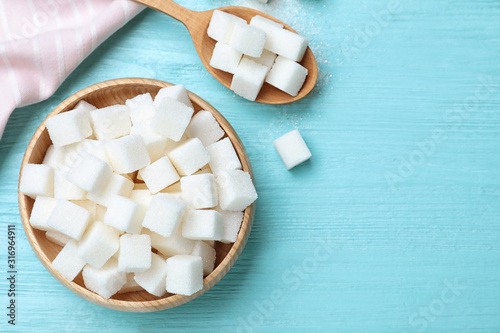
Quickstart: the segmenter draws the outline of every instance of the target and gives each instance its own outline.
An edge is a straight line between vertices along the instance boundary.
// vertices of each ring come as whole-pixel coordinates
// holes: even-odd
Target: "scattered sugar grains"
[[[203,288],[203,278],[214,270],[217,255],[215,242],[232,243],[236,241],[244,215],[243,211],[258,198],[250,174],[242,170],[242,165],[230,139],[210,112],[202,110],[195,112],[187,90],[181,85],[161,89],[155,97],[144,93],[128,100],[124,105],[114,105],[98,109],[86,102],[80,102],[74,110],[50,118],[49,134],[54,144],[48,148],[42,164],[25,164],[21,174],[20,191],[34,200],[29,222],[32,227],[43,231],[49,241],[62,248],[51,265],[70,282],[81,273],[86,288],[105,298],[110,298],[116,293],[146,291],[159,297],[168,292],[191,296]],[[256,31],[241,19],[222,14],[220,24],[212,27],[212,32],[224,43],[231,43],[225,30],[241,24],[242,35]],[[265,50],[247,49],[244,44],[240,44],[246,61],[262,67],[261,82],[277,55]],[[243,53],[238,53],[232,67],[237,68]],[[252,72],[245,79],[252,85]],[[262,41],[262,33],[257,32],[255,36]]]

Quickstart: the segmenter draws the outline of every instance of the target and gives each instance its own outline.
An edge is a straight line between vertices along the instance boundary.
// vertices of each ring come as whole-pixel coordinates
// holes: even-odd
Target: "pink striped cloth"
[[[15,108],[42,101],[50,97],[64,80],[78,65],[86,57],[102,42],[142,10],[143,6],[129,0],[0,0],[0,139],[10,114]]]

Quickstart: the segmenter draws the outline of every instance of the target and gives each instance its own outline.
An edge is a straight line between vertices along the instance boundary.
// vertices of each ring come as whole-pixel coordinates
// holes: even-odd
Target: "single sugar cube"
[[[50,145],[47,149],[42,164],[47,165],[55,169],[61,167],[65,165],[65,147],[67,146],[61,147],[57,147],[53,145]]]
[[[81,207],[86,209],[90,214],[90,220],[91,222],[96,221],[97,217],[97,204],[89,200],[73,200],[71,202]]]
[[[203,265],[202,258],[198,256],[186,255],[178,255],[167,259],[166,264],[166,269],[167,273],[166,278],[166,290],[171,293],[189,296],[199,291],[203,288]]]
[[[198,256],[202,258],[203,266],[203,275],[206,276],[210,274],[214,269],[215,262],[216,256],[216,252],[214,248],[203,241],[195,241],[195,244],[191,253],[194,256]]]
[[[34,203],[31,213],[29,221],[32,227],[41,230],[47,231],[52,230],[47,223],[49,218],[57,203],[56,199],[49,197],[37,196]]]
[[[71,167],[74,163],[81,152],[84,151],[84,144],[85,140],[62,147],[60,147],[64,149],[64,162],[63,166],[66,166]]]
[[[241,163],[231,142],[229,138],[227,137],[206,147],[207,150],[210,156],[210,160],[209,164],[212,171],[215,175],[223,171],[230,170],[241,169],[242,167]]]
[[[143,272],[136,273],[134,278],[137,283],[149,293],[159,297],[166,293],[166,285],[167,265],[164,259],[160,256],[152,252],[151,257],[151,266],[147,271]]]
[[[91,154],[105,162],[109,164],[109,160],[107,154],[106,148],[105,147],[108,140],[91,140],[87,139],[82,141],[82,145],[81,149]]]
[[[148,207],[152,198],[151,192],[149,190],[145,189],[142,190],[138,189],[134,189],[131,194],[129,198],[134,201],[138,203],[145,214]]]
[[[128,135],[131,127],[130,114],[129,108],[124,105],[115,105],[95,110],[90,112],[90,115],[96,138],[100,140],[105,139],[111,140],[126,135]]]
[[[281,158],[287,169],[289,170],[307,160],[312,156],[311,153],[302,137],[297,129],[296,129],[280,137],[274,141],[274,146]]]
[[[146,93],[137,96],[133,98],[126,101],[126,105],[130,111],[130,116],[133,126],[145,120],[151,119],[154,115],[156,111],[153,103],[153,99],[150,93]]]
[[[218,212],[214,210],[188,210],[185,214],[182,226],[182,236],[189,239],[198,240],[221,240],[223,233],[223,224],[222,215]]]
[[[107,183],[104,189],[100,193],[96,194],[98,195],[89,193],[87,196],[88,199],[100,205],[107,207],[109,204],[110,200],[113,196],[118,195],[124,197],[129,197],[132,192],[134,185],[134,183],[125,177],[117,174],[113,173],[110,179]]]
[[[160,235],[145,228],[141,233],[150,235],[151,241],[152,246],[162,254],[168,257],[179,254],[187,254],[191,253],[194,245],[194,241],[183,237],[180,229],[171,236],[169,237],[164,237]]]
[[[173,86],[167,87],[160,89],[155,98],[154,103],[155,108],[158,109],[163,99],[168,98],[173,99],[184,104],[188,107],[193,108],[193,106],[189,96],[188,92],[183,85],[175,85]]]
[[[104,216],[104,223],[117,229],[129,233],[139,233],[142,227],[142,222],[144,218],[144,211],[140,205],[131,199],[115,195],[109,201],[107,210]]]
[[[288,30],[282,29],[269,29],[267,32],[267,38],[266,42],[265,49],[294,61],[300,62],[303,58],[306,51],[310,40],[306,38]]]
[[[53,268],[59,272],[63,276],[70,281],[73,281],[83,268],[85,266],[86,262],[78,258],[77,254],[78,250],[78,243],[74,240],[69,240],[67,243],[52,262]]]
[[[249,24],[258,28],[266,32],[266,35],[270,30],[277,29],[283,29],[284,25],[264,17],[260,15],[255,15],[257,16],[252,17]]]
[[[234,30],[231,39],[230,46],[235,50],[249,56],[254,57],[260,57],[264,48],[266,40],[266,33],[262,30],[254,26],[249,25],[245,22],[246,23],[239,22],[234,23]]]
[[[125,293],[139,291],[144,289],[136,282],[134,278],[135,274],[133,273],[128,273],[127,276],[127,280],[125,284],[123,286],[118,292],[119,293]]]
[[[160,134],[174,141],[179,141],[182,137],[189,123],[194,112],[193,108],[173,99],[167,97],[163,99],[156,113],[151,122],[151,129]]]
[[[180,181],[182,192],[182,199],[190,205],[190,207],[195,209],[210,208],[217,206],[218,203],[217,186],[214,175],[206,172],[206,174],[200,174],[182,177]]]
[[[118,270],[126,272],[143,272],[151,268],[151,239],[149,235],[125,234],[120,237],[120,247],[118,257]]]
[[[255,101],[263,85],[268,69],[267,67],[247,58],[243,58],[237,68],[233,77],[231,84],[231,89],[237,94],[242,97],[252,101]]]
[[[224,136],[224,131],[214,117],[210,111],[201,110],[193,116],[189,125],[186,130],[187,136],[191,138],[195,137],[199,138],[203,145],[206,146],[216,142]]]
[[[305,82],[308,71],[307,69],[296,62],[280,56],[278,56],[265,81],[270,84],[292,96],[296,96]]]
[[[218,187],[219,201],[219,205],[221,209],[229,211],[243,211],[248,206],[252,204],[258,197],[252,180],[250,174],[244,171],[238,170],[228,170],[220,173],[216,178]]]
[[[111,165],[116,172],[121,174],[125,174],[133,172],[148,166],[151,162],[145,143],[141,136],[134,134],[135,135],[130,135],[110,141],[106,144],[106,148]]]
[[[243,220],[244,214],[242,211],[228,211],[218,210],[221,214],[223,219],[224,229],[223,235],[221,241],[223,243],[232,243],[236,242],[241,225]]]
[[[89,112],[82,109],[76,109],[69,111],[60,113],[47,119],[46,124],[47,129],[54,146],[63,146],[80,141],[92,135],[93,131],[90,122]]]
[[[210,156],[200,140],[201,139],[195,138],[189,139],[181,145],[171,151],[167,154],[170,160],[180,175],[190,175],[200,169],[207,164],[210,160]]]
[[[150,119],[144,121],[137,125],[134,125],[131,130],[131,134],[136,134],[140,135],[143,139],[147,150],[152,163],[153,162],[164,156],[168,141],[172,141],[171,140],[153,131],[150,126],[151,121]]]
[[[81,151],[78,155],[73,164],[66,174],[66,180],[86,191],[94,194],[99,193],[103,190],[113,173],[112,169],[108,164],[85,151]]]
[[[178,181],[180,177],[172,164],[167,156],[164,156],[143,169],[140,170],[139,173],[151,192],[154,194],[165,188]]]
[[[255,62],[263,65],[267,67],[269,72],[271,68],[274,63],[277,56],[276,54],[271,52],[267,50],[263,50],[262,54],[259,58],[254,57],[244,56],[244,58],[247,58]]]
[[[238,66],[243,54],[237,51],[230,46],[221,42],[217,42],[214,48],[210,62],[211,66],[217,69],[234,74]]]
[[[75,200],[82,200],[86,198],[87,192],[79,187],[70,182],[66,180],[67,172],[68,174],[69,168],[64,166],[59,168],[54,171],[54,196],[56,199]]]
[[[214,10],[207,32],[208,36],[215,40],[226,44],[230,43],[234,28],[236,22],[244,23],[247,24],[245,20],[241,18],[231,14],[218,10]]]
[[[63,247],[71,240],[73,239],[61,233],[56,231],[55,231],[50,230],[45,233],[47,240],[51,241],[51,242]]]
[[[58,200],[53,210],[48,219],[47,223],[48,227],[52,228],[76,240],[80,240],[90,220],[90,213],[86,209],[66,200]]]
[[[116,259],[112,258],[100,268],[96,268],[90,265],[86,265],[83,269],[82,273],[85,286],[90,290],[98,294],[106,299],[108,299],[120,290],[127,281],[126,273],[118,271],[118,264]]]
[[[80,100],[76,106],[75,109],[79,110],[83,110],[87,112],[89,112],[97,109],[95,106],[89,103],[84,100]]]
[[[92,224],[82,237],[79,244],[78,251],[78,257],[82,260],[96,268],[100,268],[119,250],[119,231],[99,221]]]
[[[170,194],[164,193],[160,193],[153,196],[146,213],[142,226],[164,237],[169,237],[176,233],[182,220],[187,204],[183,201]]]
[[[49,197],[53,197],[54,193],[54,169],[48,165],[40,164],[30,164],[32,163],[24,165],[22,172],[20,184],[19,188],[22,193],[34,199],[39,195]]]

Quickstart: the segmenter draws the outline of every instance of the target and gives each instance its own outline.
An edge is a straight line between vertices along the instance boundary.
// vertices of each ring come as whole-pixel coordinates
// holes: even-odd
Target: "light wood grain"
[[[53,268],[51,263],[62,247],[47,240],[44,232],[31,227],[29,220],[34,200],[18,191],[19,208],[24,230],[33,250],[41,262],[52,275],[66,287],[79,296],[93,303],[112,309],[133,312],[147,312],[163,310],[181,305],[201,295],[217,283],[232,267],[245,246],[250,233],[255,212],[255,204],[246,208],[237,241],[233,244],[224,244],[216,241],[216,259],[214,271],[204,279],[203,289],[190,296],[167,294],[161,297],[157,297],[145,291],[132,292],[114,295],[111,299],[106,299],[86,289],[83,280],[81,273],[73,281],[69,281]],[[82,90],[69,97],[54,109],[40,125],[33,136],[27,148],[22,164],[20,174],[27,163],[41,163],[47,149],[52,144],[45,124],[47,119],[62,112],[72,110],[80,100],[84,100],[93,105],[100,108],[116,104],[124,104],[126,100],[139,94],[150,93],[154,97],[161,88],[171,86],[172,84],[156,80],[136,78],[125,78],[98,83]],[[229,137],[238,155],[244,170],[252,174],[252,169],[245,149],[237,134],[227,120],[212,106],[195,94],[188,92],[196,112],[203,110],[210,111],[225,132],[225,136]]]

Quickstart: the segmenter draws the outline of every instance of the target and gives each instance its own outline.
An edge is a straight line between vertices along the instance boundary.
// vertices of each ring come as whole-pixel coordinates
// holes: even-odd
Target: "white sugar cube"
[[[167,87],[160,89],[155,98],[154,103],[155,108],[158,109],[163,99],[168,98],[173,99],[184,104],[188,107],[193,108],[193,106],[189,96],[188,92],[183,85],[175,85],[173,86]]]
[[[76,106],[75,109],[82,110],[89,112],[97,109],[95,106],[89,103],[84,100],[80,100]]]
[[[82,273],[85,286],[90,290],[98,294],[107,299],[108,299],[120,290],[127,281],[126,272],[118,272],[118,264],[116,259],[112,258],[101,268],[96,268],[90,265],[86,265],[83,269]]]
[[[100,205],[107,207],[111,199],[114,195],[118,195],[124,197],[129,197],[132,192],[134,185],[134,183],[125,177],[117,174],[113,173],[110,179],[107,183],[105,187],[101,192],[97,194],[93,194],[89,193],[87,196],[88,199]]]
[[[186,255],[178,255],[167,259],[166,264],[167,275],[166,278],[166,290],[171,293],[185,295],[189,296],[197,292],[203,288],[203,265],[202,258],[198,256]]]
[[[68,171],[66,176],[66,180],[86,191],[93,194],[99,193],[103,190],[113,173],[112,169],[108,164],[85,151],[81,151]]]
[[[310,40],[298,34],[285,29],[269,29],[267,32],[267,38],[266,42],[265,49],[294,61],[300,62],[303,58],[306,51]]]
[[[280,137],[274,141],[274,145],[283,162],[288,170],[309,159],[312,155],[305,142],[297,129],[296,129]]]
[[[182,137],[190,121],[194,111],[192,107],[189,107],[182,103],[168,97],[163,99],[157,110],[157,111],[151,122],[151,129],[160,134],[174,141],[179,141]]]
[[[230,43],[234,28],[236,22],[246,23],[247,22],[243,19],[234,15],[218,10],[214,10],[207,32],[208,36],[215,40],[226,44]]]
[[[143,272],[151,268],[151,240],[149,235],[125,234],[120,237],[120,247],[118,257],[118,267],[119,271],[132,272]]]
[[[156,249],[162,254],[168,257],[179,254],[187,254],[191,253],[194,245],[194,241],[183,237],[179,227],[179,230],[170,237],[164,237],[154,232],[152,232],[147,229],[143,229],[142,233],[150,235],[152,247]]]
[[[149,190],[145,189],[142,190],[138,189],[134,189],[130,195],[130,199],[138,203],[145,214],[148,207],[152,198],[151,192]]]
[[[265,81],[270,84],[292,96],[297,96],[297,95],[304,83],[308,73],[307,69],[296,62],[280,56],[278,56]]]
[[[259,28],[267,33],[270,31],[268,30],[277,29],[283,29],[283,24],[274,21],[266,18],[260,15],[255,15],[257,16],[252,17],[249,24],[258,28]]]
[[[60,113],[47,119],[46,124],[47,129],[54,146],[63,146],[80,141],[92,135],[93,132],[90,123],[89,112],[82,109],[78,109]]]
[[[151,122],[150,119],[142,122],[137,125],[134,125],[131,130],[131,134],[136,134],[140,135],[143,139],[147,150],[152,163],[165,155],[165,151],[167,147],[167,143],[171,140],[153,131],[150,126]]]
[[[237,68],[233,77],[231,84],[231,89],[237,94],[242,97],[252,101],[255,101],[263,85],[268,69],[267,67],[247,58],[243,58]]]
[[[153,196],[146,212],[142,226],[164,237],[170,237],[177,232],[183,216],[187,204],[183,201],[167,193],[160,193]]]
[[[143,139],[140,135],[133,134],[135,135],[130,135],[110,141],[106,144],[106,148],[111,165],[116,172],[122,174],[130,173],[143,168],[150,164],[151,160]]]
[[[156,254],[152,253],[151,256],[151,266],[147,271],[143,272],[136,273],[134,278],[137,283],[143,288],[150,293],[154,295],[159,297],[166,293],[166,285],[167,265],[164,259],[160,256]]]
[[[71,202],[81,207],[86,209],[90,214],[90,220],[91,222],[96,221],[97,217],[97,204],[89,200],[73,200]]]
[[[84,152],[84,142],[87,140],[85,140],[62,147],[60,147],[64,149],[64,164],[62,165],[66,166],[71,167],[74,163],[78,156],[83,150]]]
[[[217,42],[214,48],[210,61],[210,65],[215,68],[229,73],[234,74],[242,57],[242,53],[237,51],[230,46],[221,42]]]
[[[139,173],[151,192],[154,194],[165,188],[178,181],[180,177],[167,156],[164,156],[143,169],[140,170]]]
[[[244,214],[242,211],[228,211],[218,210],[221,214],[223,219],[224,229],[223,235],[221,241],[223,243],[232,243],[236,242],[241,225],[243,220]]]
[[[214,269],[215,262],[216,256],[216,252],[214,248],[203,241],[195,241],[195,244],[191,253],[191,255],[201,257],[203,262],[203,275],[205,276],[210,274]]]
[[[233,33],[231,39],[230,46],[235,50],[249,56],[254,57],[260,57],[264,48],[266,40],[266,33],[262,30],[254,26],[249,25],[245,22],[235,22]]]
[[[127,280],[125,284],[123,286],[118,292],[119,293],[125,293],[139,291],[144,289],[136,282],[134,278],[135,274],[133,273],[128,273],[127,276]]]
[[[79,259],[77,255],[78,247],[78,243],[74,240],[69,240],[67,243],[52,262],[53,268],[59,272],[63,276],[70,281],[73,281],[76,276],[78,275],[85,265],[85,261]]]
[[[108,200],[108,207],[104,217],[104,223],[117,229],[129,233],[139,233],[142,227],[142,222],[144,218],[144,211],[140,205],[131,199],[115,195]]]
[[[90,220],[90,213],[85,209],[71,202],[59,199],[48,219],[47,224],[50,227],[76,240],[80,240]]]
[[[182,226],[182,236],[189,239],[198,240],[221,240],[223,233],[223,222],[221,214],[214,210],[188,210],[185,214]]]
[[[90,226],[81,239],[78,250],[78,257],[86,262],[96,268],[100,268],[118,251],[120,243],[119,242],[119,231],[99,221],[97,221]]]
[[[32,227],[37,229],[46,231],[51,230],[47,223],[49,218],[57,203],[57,200],[50,197],[37,196],[34,203],[31,213],[29,221]]]
[[[54,193],[54,172],[53,168],[47,165],[41,164],[33,164],[29,163],[24,166],[22,172],[19,190],[24,194],[34,199],[39,195],[42,196],[53,197]]]
[[[42,163],[43,164],[47,165],[55,169],[65,165],[65,147],[57,147],[53,145],[50,145],[47,149],[43,160]]]
[[[67,172],[68,174],[69,168],[67,167],[60,167],[54,171],[54,196],[56,199],[75,200],[81,200],[86,199],[87,193],[86,191],[66,180]]]
[[[277,56],[276,54],[264,49],[260,57],[256,58],[254,57],[244,56],[244,58],[247,58],[255,62],[263,65],[267,67],[269,72],[271,68],[274,63]]]
[[[241,163],[232,144],[230,139],[227,137],[206,147],[207,150],[210,156],[210,160],[209,164],[212,172],[216,175],[223,171],[230,170],[241,169],[242,167]]]
[[[107,152],[105,147],[108,140],[91,140],[87,139],[82,141],[82,144],[81,149],[88,152],[96,157],[109,164],[109,160],[107,154]]]
[[[250,174],[244,171],[238,170],[228,170],[220,173],[216,178],[218,187],[219,201],[219,205],[221,209],[229,211],[243,211],[248,206],[252,204],[258,197],[253,183]]]
[[[180,175],[190,175],[192,174],[204,166],[210,161],[210,157],[207,151],[200,140],[196,138],[189,139],[181,145],[167,153],[170,160]]]
[[[202,110],[197,113],[193,116],[189,125],[186,130],[187,136],[191,138],[195,137],[199,138],[204,146],[214,143],[224,136],[224,132],[217,121],[214,117],[211,112]]]
[[[213,174],[207,173],[205,174],[200,174],[182,177],[180,181],[182,192],[182,199],[190,205],[190,207],[195,209],[210,208],[217,206],[218,202],[217,189],[217,185]]]
[[[51,242],[63,247],[71,240],[72,240],[72,238],[61,233],[56,231],[55,231],[50,230],[45,233],[47,240],[51,241]]]
[[[95,110],[90,112],[90,116],[95,135],[97,139],[114,139],[129,134],[131,126],[130,115],[130,111],[128,107],[124,105],[115,105]]]
[[[126,101],[126,105],[130,111],[130,116],[133,126],[145,120],[150,119],[154,116],[156,110],[153,103],[153,100],[150,93],[147,93],[139,95],[135,97]]]

